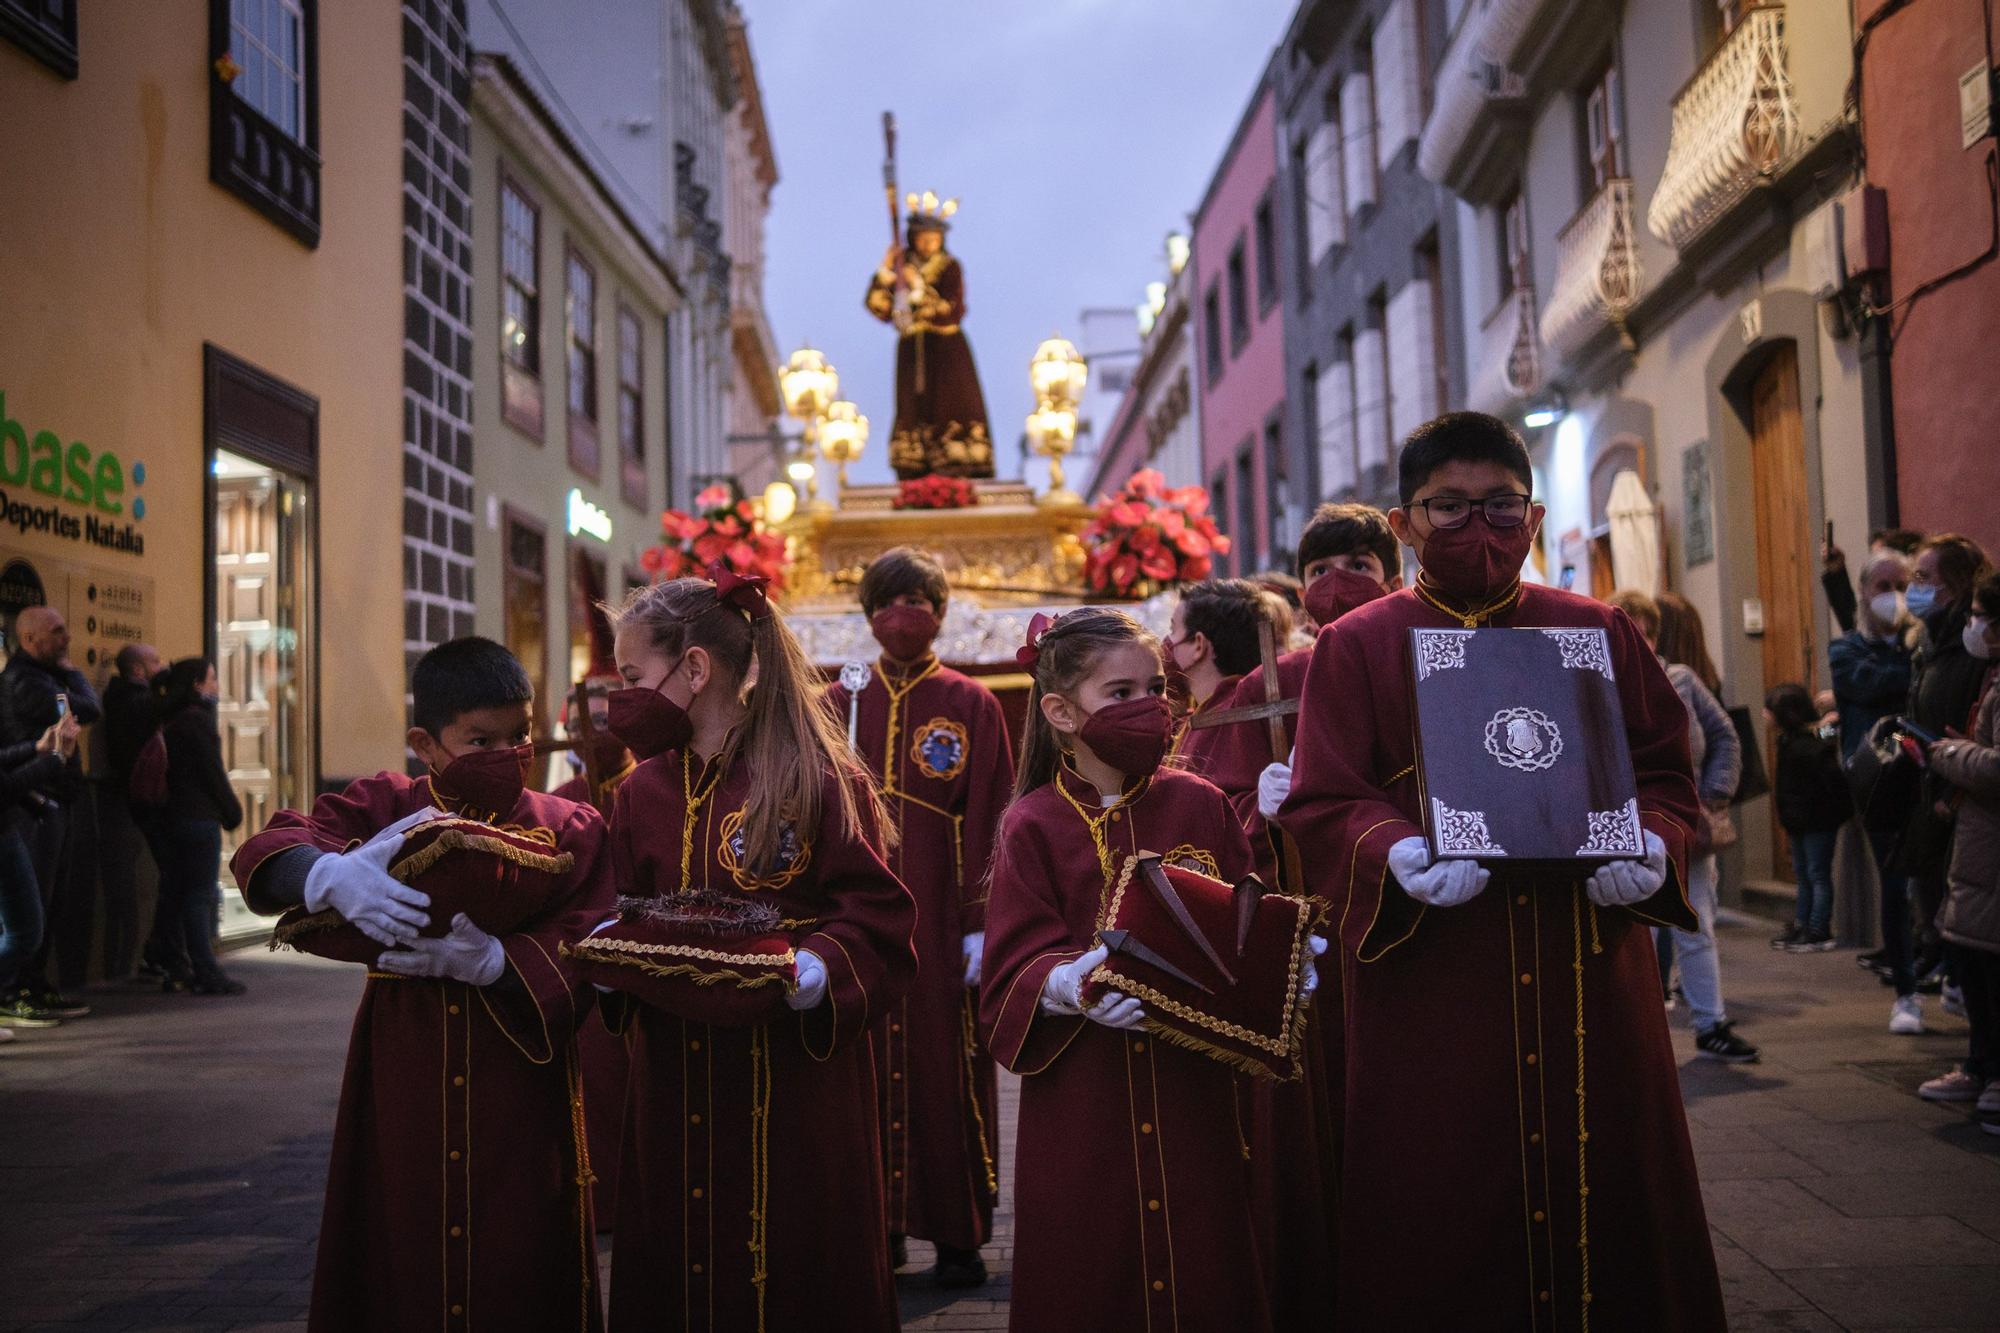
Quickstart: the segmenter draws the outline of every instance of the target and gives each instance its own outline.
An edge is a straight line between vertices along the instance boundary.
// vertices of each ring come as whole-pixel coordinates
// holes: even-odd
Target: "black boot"
[[[976,1249],[960,1249],[938,1243],[936,1264],[931,1271],[931,1278],[935,1285],[945,1288],[974,1288],[984,1285],[989,1277],[982,1258]]]

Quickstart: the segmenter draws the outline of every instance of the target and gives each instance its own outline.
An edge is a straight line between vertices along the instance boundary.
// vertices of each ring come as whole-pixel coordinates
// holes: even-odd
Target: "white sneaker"
[[[1976,1110],[1982,1114],[2000,1116],[2000,1078],[1988,1081],[1976,1104]]]
[[[1963,1018],[1967,1016],[1961,988],[1945,982],[1940,989],[1941,1006],[1947,1014]]]
[[[10,1028],[0,1027],[0,1045],[4,1045],[12,1042],[16,1040],[16,1035]]]
[[[1893,1003],[1888,1028],[1893,1035],[1918,1035],[1924,1032],[1920,995],[1898,996]]]

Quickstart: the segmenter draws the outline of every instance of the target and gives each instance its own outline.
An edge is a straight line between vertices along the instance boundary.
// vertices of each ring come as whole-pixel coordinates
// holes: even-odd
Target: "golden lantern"
[[[1087,383],[1088,369],[1084,356],[1066,339],[1056,336],[1044,341],[1036,350],[1030,364],[1031,383],[1038,403],[1073,409],[1079,405]]]
[[[828,405],[819,423],[819,447],[825,457],[837,465],[839,485],[843,492],[847,484],[847,465],[859,459],[867,443],[869,428],[868,418],[860,414],[856,405],[849,400],[839,400]]]
[[[1031,449],[1050,461],[1050,488],[1043,498],[1042,503],[1053,505],[1081,503],[1081,498],[1066,487],[1062,460],[1073,448],[1078,422],[1077,413],[1072,409],[1045,402],[1027,417],[1026,430]]]
[[[838,394],[839,383],[838,374],[821,352],[808,345],[795,350],[777,374],[786,413],[803,424],[803,441],[799,456],[788,465],[788,474],[797,482],[804,481],[808,503],[817,504],[817,471],[815,459],[818,426]]]

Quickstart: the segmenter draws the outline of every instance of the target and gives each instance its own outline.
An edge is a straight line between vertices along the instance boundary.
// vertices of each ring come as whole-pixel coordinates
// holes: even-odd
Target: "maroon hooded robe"
[[[843,829],[834,777],[826,777],[819,827],[806,840],[787,836],[784,868],[762,877],[741,863],[741,820],[756,774],[728,749],[708,762],[676,750],[640,764],[615,795],[611,837],[621,893],[644,897],[692,891],[776,895],[797,947],[814,952],[827,967],[827,994],[817,1007],[746,1026],[713,1026],[619,996],[606,1005],[606,1019],[629,1028],[631,1061],[610,1299],[610,1328],[638,1333],[666,1329],[743,1333],[800,1329],[829,1333],[894,1330],[898,1317],[889,1258],[869,1029],[898,1003],[915,974],[915,904],[867,837]]]
[[[1232,881],[1249,870],[1250,850],[1227,802],[1214,786],[1188,773],[1163,768],[1107,810],[1091,785],[1065,764],[1054,780],[1016,800],[1004,822],[991,890],[981,1015],[994,1056],[1022,1077],[1015,1172],[1016,1237],[1009,1327],[1027,1333],[1061,1329],[1256,1333],[1269,1328],[1252,1216],[1242,1077],[1220,1061],[1149,1036],[1041,1011],[1039,999],[1049,971],[1090,948],[1100,906],[1124,857],[1147,850]]]
[[[1608,632],[1644,826],[1666,843],[1670,873],[1661,891],[1630,908],[1595,908],[1584,893],[1584,871],[1494,864],[1488,886],[1465,905],[1431,910],[1404,892],[1385,861],[1395,842],[1422,833],[1407,630],[1463,625],[1406,589],[1348,614],[1319,635],[1305,686],[1291,793],[1280,815],[1333,906],[1345,1027],[1335,1323],[1343,1328],[1615,1329],[1622,1333],[1723,1328],[1722,1304],[1666,1025],[1648,925],[1694,926],[1681,872],[1697,807],[1688,754],[1685,708],[1629,618],[1581,595],[1529,586],[1491,624],[1602,628]]]
[[[976,1031],[976,994],[964,983],[963,935],[985,929],[987,872],[997,827],[1011,790],[1014,764],[998,699],[983,685],[930,659],[905,666],[881,661],[860,693],[857,738],[860,751],[878,777],[900,836],[887,861],[918,902],[917,977],[907,996],[879,1019],[874,1036],[890,1230],[970,1251],[989,1239],[997,1191],[999,1150],[995,1067]],[[828,694],[829,705],[845,726],[850,700],[838,684]]]
[[[336,1119],[309,1320],[314,1332],[593,1329],[601,1327],[595,1256],[585,1193],[590,1170],[582,1129],[582,1102],[574,1035],[590,999],[559,951],[609,914],[613,896],[604,824],[594,808],[528,791],[503,818],[435,797],[429,779],[384,772],[319,799],[310,816],[286,809],[236,851],[231,868],[242,888],[266,858],[298,845],[340,853],[426,805],[502,824],[555,831],[558,851],[575,857],[562,902],[540,921],[501,940],[508,963],[500,981],[485,987],[370,970],[353,1029]]]

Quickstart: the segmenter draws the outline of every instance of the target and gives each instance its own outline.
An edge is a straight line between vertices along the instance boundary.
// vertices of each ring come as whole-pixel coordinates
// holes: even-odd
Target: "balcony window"
[[[1278,261],[1273,194],[1268,190],[1255,213],[1255,261],[1259,314],[1267,313],[1278,300]]]
[[[618,436],[620,449],[621,491],[626,501],[643,508],[646,503],[643,368],[643,329],[638,316],[621,306],[618,313]]]
[[[502,273],[502,415],[507,421],[540,441],[543,431],[541,368],[539,273],[539,212],[533,200],[512,180],[502,178],[500,222]]]
[[[1619,76],[1615,64],[1607,64],[1584,88],[1581,101],[1584,122],[1585,172],[1592,193],[1603,189],[1609,181],[1625,174],[1622,108],[1620,99]]]
[[[77,20],[77,0],[0,0],[0,37],[13,41],[29,54],[66,79],[76,79],[79,70]]]
[[[571,463],[586,476],[594,479],[599,475],[597,367],[597,351],[595,321],[595,271],[580,254],[571,249],[567,261],[567,392],[569,455]]]
[[[1239,354],[1248,340],[1250,328],[1249,324],[1245,240],[1240,235],[1228,258],[1226,272],[1230,346],[1232,356]]]
[[[1225,359],[1222,343],[1223,333],[1220,310],[1220,298],[1217,284],[1212,282],[1205,295],[1203,307],[1203,327],[1207,381],[1212,387],[1223,375]]]
[[[211,91],[211,180],[235,193],[309,246],[317,246],[320,229],[320,160],[318,156],[316,0],[210,0]]]

